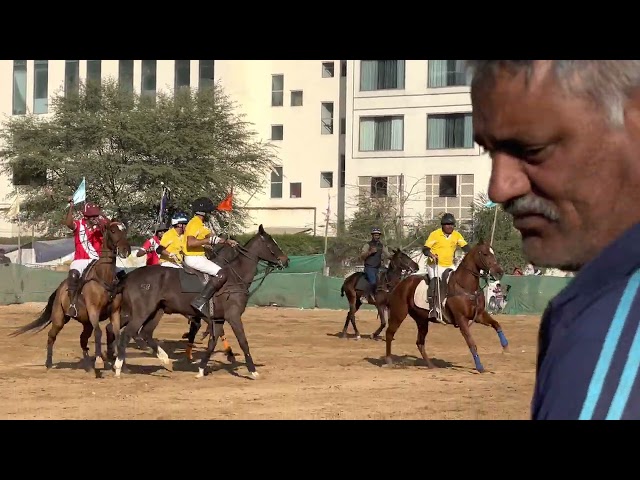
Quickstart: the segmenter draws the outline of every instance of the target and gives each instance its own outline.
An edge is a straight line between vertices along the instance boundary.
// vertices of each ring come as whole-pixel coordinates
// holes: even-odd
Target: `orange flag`
[[[218,204],[217,209],[219,211],[231,211],[232,209],[233,189],[231,189],[230,193],[227,195],[225,199]]]

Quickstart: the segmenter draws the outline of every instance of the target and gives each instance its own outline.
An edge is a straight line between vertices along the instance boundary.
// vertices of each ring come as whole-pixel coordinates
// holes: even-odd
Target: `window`
[[[347,75],[347,61],[345,60],[341,60],[340,67],[340,73],[341,77],[346,77]]]
[[[271,140],[283,140],[283,125],[272,125],[271,128]]]
[[[174,91],[178,92],[177,91],[184,87],[189,88],[190,86],[190,60],[175,60],[174,73]]]
[[[131,93],[134,91],[134,60],[119,60],[119,75],[118,79],[119,83],[119,86],[123,91]]]
[[[321,176],[320,187],[323,188],[332,188],[333,186],[333,172],[321,172]]]
[[[398,186],[401,182],[399,176],[375,176],[373,177],[367,176],[358,177],[359,194],[364,197],[376,198],[391,197],[397,197],[398,191]]]
[[[457,175],[440,175],[439,192],[439,197],[457,197]]]
[[[156,96],[157,70],[157,60],[142,60],[141,92],[141,96],[149,98],[155,102]]]
[[[272,101],[271,106],[283,106],[284,79],[284,75],[272,75]]]
[[[283,188],[282,189],[283,183],[283,167],[275,167],[271,173],[271,198],[282,198]]]
[[[87,60],[87,73],[86,77],[88,82],[101,82],[101,60]]]
[[[403,116],[379,116],[375,117],[360,117],[360,151],[399,151],[403,150]]]
[[[333,78],[334,76],[334,62],[323,62],[322,65],[322,77],[325,78]]]
[[[432,114],[427,116],[427,149],[452,149],[473,148],[474,140],[473,142],[472,113],[455,113],[453,114]]]
[[[34,101],[33,112],[36,114],[44,114],[48,112],[48,60],[34,60]]]
[[[214,86],[214,60],[199,60],[199,79],[198,88],[203,89]]]
[[[346,118],[341,118],[340,121],[340,134],[346,134]]]
[[[77,95],[79,91],[79,60],[65,60],[65,71],[64,92],[66,98],[70,95]]]
[[[302,106],[303,104],[303,91],[291,91],[291,106]]]
[[[340,177],[339,179],[340,187],[345,187],[346,167],[346,157],[344,154],[340,155]]]
[[[368,91],[394,89],[404,89],[405,77],[405,60],[361,60],[360,67],[360,91]]]
[[[465,86],[470,85],[470,75],[464,70],[464,61],[460,60],[428,60],[428,88],[435,88],[457,86]]]
[[[324,135],[333,134],[333,116],[334,106],[333,102],[322,102],[321,107],[321,134]]]
[[[13,96],[12,115],[22,115],[26,114],[26,96],[27,74],[27,60],[13,60]]]
[[[290,198],[301,198],[302,194],[302,183],[298,182],[293,182],[295,183],[290,183]]]

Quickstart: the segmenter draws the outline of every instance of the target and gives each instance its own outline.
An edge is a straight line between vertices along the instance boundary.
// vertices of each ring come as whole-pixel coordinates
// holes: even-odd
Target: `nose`
[[[289,266],[289,257],[285,255],[278,257],[278,258],[282,264],[283,264],[285,268]]]
[[[492,157],[492,170],[489,182],[488,195],[491,200],[496,203],[505,203],[510,200],[526,195],[531,192],[531,185],[529,179],[523,166],[519,159],[505,153],[497,152]]]

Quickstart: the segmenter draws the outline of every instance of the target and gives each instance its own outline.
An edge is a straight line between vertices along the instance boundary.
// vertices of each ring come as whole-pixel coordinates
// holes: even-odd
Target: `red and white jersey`
[[[102,247],[103,237],[100,229],[96,226],[89,226],[84,218],[80,220],[74,220],[74,229],[75,251],[74,260],[83,259],[98,259]]]

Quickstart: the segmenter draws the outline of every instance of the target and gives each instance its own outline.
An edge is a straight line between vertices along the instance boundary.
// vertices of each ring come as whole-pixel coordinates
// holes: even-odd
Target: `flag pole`
[[[493,243],[495,231],[497,220],[498,211],[498,207],[497,205],[493,208],[495,209],[493,223],[491,236],[490,245],[494,244]]]

